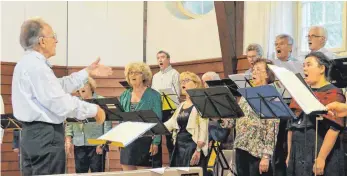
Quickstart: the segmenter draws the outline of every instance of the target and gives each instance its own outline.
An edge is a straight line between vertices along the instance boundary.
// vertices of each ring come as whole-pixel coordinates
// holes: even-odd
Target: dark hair
[[[326,67],[325,68],[325,73],[324,73],[326,78],[329,79],[329,77],[330,67],[332,63],[331,62],[326,55],[321,52],[313,52],[309,53],[309,54],[305,56],[305,59],[309,57],[315,57],[317,62],[318,62],[318,65]]]
[[[268,77],[266,81],[267,81],[268,84],[270,84],[274,82],[275,80],[275,75],[272,70],[271,71],[267,64],[269,64],[273,65],[273,62],[271,60],[265,59],[259,59],[255,61],[253,65],[253,68],[256,64],[260,63],[264,63],[266,68],[266,72]]]
[[[161,53],[165,54],[168,59],[170,59],[170,56],[168,52],[161,50],[156,54],[158,55],[159,54],[163,54]]]

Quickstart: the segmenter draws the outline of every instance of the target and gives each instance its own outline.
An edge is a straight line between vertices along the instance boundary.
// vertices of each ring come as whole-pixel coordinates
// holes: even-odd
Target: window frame
[[[205,14],[200,15],[198,14],[193,13],[186,9],[183,5],[183,1],[178,1],[180,2],[176,2],[177,7],[180,12],[185,16],[189,18],[194,19],[199,18],[208,14],[212,12],[215,7],[213,6],[212,10],[211,10]]]
[[[328,48],[328,49],[336,54],[342,53],[347,51],[347,28],[347,2],[345,1],[343,5],[343,9],[342,14],[343,12],[342,23],[342,37],[343,39],[342,46],[338,48]],[[297,2],[297,10],[298,14],[297,19],[297,29],[296,27],[297,32],[297,36],[296,38],[298,39],[296,43],[297,45],[298,54],[299,53],[304,53],[308,51],[305,51],[301,50],[301,46],[302,40],[306,40],[302,38],[301,39],[302,33],[302,24],[301,26],[302,18],[302,2],[300,1],[301,2]]]

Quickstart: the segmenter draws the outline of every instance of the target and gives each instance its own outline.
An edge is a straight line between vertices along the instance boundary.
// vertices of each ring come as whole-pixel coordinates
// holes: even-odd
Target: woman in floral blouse
[[[252,109],[245,99],[242,97],[239,102],[239,105],[243,111],[245,116],[237,119],[223,120],[222,126],[229,128],[235,126],[236,130],[236,135],[234,143],[234,147],[236,150],[236,167],[238,176],[249,176],[268,175],[272,175],[272,171],[270,162],[274,149],[279,126],[279,120],[268,120],[260,119],[256,113]],[[267,63],[271,63],[270,61],[263,59],[259,59],[254,64],[252,70],[253,84],[256,86],[263,86],[274,82],[275,77],[272,71],[267,67]]]

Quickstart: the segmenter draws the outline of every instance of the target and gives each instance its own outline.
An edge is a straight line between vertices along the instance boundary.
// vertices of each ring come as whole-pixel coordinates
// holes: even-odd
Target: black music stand
[[[127,81],[119,81],[120,84],[126,89],[132,88],[131,87]]]
[[[156,123],[156,125],[142,136],[146,136],[163,135],[169,135],[170,133],[168,130],[155,113],[151,110],[139,110],[141,111],[127,112],[120,112],[119,115],[122,119],[122,121],[139,122],[152,123]]]
[[[13,114],[1,114],[1,128],[3,128],[5,130],[19,130],[19,139],[21,139],[22,122],[16,119]],[[21,174],[19,175],[22,175],[22,151],[23,150],[19,149],[19,167]]]
[[[271,85],[262,86],[251,88],[243,88],[238,90],[247,101],[253,110],[255,112],[258,114],[259,118],[267,120],[268,119],[276,119],[285,120],[296,119],[296,117],[292,111],[288,106],[279,93],[275,87]],[[273,172],[275,176],[275,152],[275,150],[273,154]],[[274,124],[274,138],[276,138],[276,127]],[[274,150],[276,145],[275,139],[273,144]]]
[[[122,121],[122,119],[119,115],[119,112],[123,112],[124,111],[118,99],[116,98],[101,98],[97,99],[87,99],[83,101],[99,105],[101,109],[102,108],[105,111],[106,117],[105,121]],[[66,121],[69,122],[83,122],[81,123],[96,122],[95,119],[96,118],[88,118],[84,120],[79,120],[75,118],[67,118]]]
[[[223,79],[219,80],[214,80],[206,81],[206,83],[207,83],[209,87],[215,87],[224,86],[228,87],[231,92],[234,96],[240,97],[242,95],[236,90],[239,88],[235,82],[233,80],[229,79]]]
[[[210,87],[212,88],[200,89],[192,89],[187,91],[194,105],[200,114],[202,118],[238,118],[244,116],[243,112],[236,101],[235,97],[232,94],[228,87]],[[214,150],[217,158],[222,168],[221,176],[223,175],[225,170],[229,170],[232,174],[236,175],[229,165],[223,152],[221,147],[217,142],[217,145],[214,145],[214,141],[209,153],[208,158],[210,157],[212,150]],[[218,172],[218,168],[217,166],[217,174]]]
[[[1,114],[1,128],[11,130],[18,129],[22,129],[22,122],[21,122],[15,118],[13,114]]]
[[[331,83],[335,85],[336,87],[341,88],[346,88],[347,86],[347,58],[342,58],[338,59],[335,59],[331,61],[332,63],[331,67],[329,71],[329,75]]]
[[[121,121],[122,119],[119,115],[119,113],[124,111],[118,99],[116,98],[99,98],[97,99],[85,99],[84,101],[95,104],[99,105],[105,112],[106,117],[105,121]],[[95,118],[88,118],[84,120],[79,120],[75,118],[67,118],[66,121],[69,122],[77,122],[81,123],[96,122]],[[110,141],[107,141],[106,143],[102,145],[103,152],[102,154],[103,156],[105,152],[109,152],[109,147]],[[102,160],[102,167],[104,170],[104,160]]]
[[[198,89],[191,89],[187,91],[195,107],[196,107],[202,118],[236,118],[241,117],[244,115],[235,98],[227,87],[210,87],[212,88]]]

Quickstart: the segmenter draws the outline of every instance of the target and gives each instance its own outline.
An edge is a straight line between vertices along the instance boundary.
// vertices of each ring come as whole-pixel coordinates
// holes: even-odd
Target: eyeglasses
[[[181,84],[185,84],[191,81],[194,81],[192,80],[187,78],[185,79],[180,81]]]
[[[40,36],[43,38],[52,38],[56,40],[57,40],[57,34],[55,33],[51,36]]]
[[[307,35],[306,38],[316,38],[323,37],[325,36],[313,35]]]
[[[138,75],[142,74],[142,72],[136,71],[131,71],[130,70],[129,75]]]

